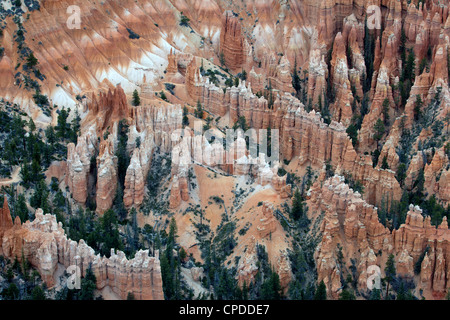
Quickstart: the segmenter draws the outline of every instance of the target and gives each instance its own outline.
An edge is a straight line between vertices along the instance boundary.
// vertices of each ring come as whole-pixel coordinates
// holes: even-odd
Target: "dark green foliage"
[[[67,109],[63,108],[62,109],[58,114],[57,121],[57,125],[55,128],[57,137],[64,140],[70,137],[70,133],[71,129],[70,130],[70,125],[67,121],[68,118],[70,113],[70,109],[66,110]]]
[[[296,241],[293,245],[292,251],[289,250],[289,259],[291,263],[291,269],[294,277],[289,286],[288,294],[290,299],[297,300],[313,300],[315,292],[315,281],[312,277],[310,278],[307,274],[314,270],[315,264],[313,254],[316,246],[312,243],[299,245]]]
[[[415,121],[419,120],[420,116],[421,116],[421,111],[423,104],[422,100],[420,95],[416,95],[416,99],[414,109],[414,119]]]
[[[405,180],[407,171],[406,164],[402,162],[403,163],[399,163],[398,168],[397,166],[396,178],[398,181],[401,187],[403,187],[404,181]]]
[[[296,189],[293,200],[291,211],[291,217],[295,220],[297,220],[303,217],[303,207],[302,202],[303,200],[301,195],[299,189]]]
[[[118,162],[118,182],[123,191],[125,181],[126,171],[129,165],[130,161],[130,157],[127,151],[128,135],[129,127],[126,121],[124,119],[119,122],[118,129],[118,144],[116,154]]]
[[[200,102],[200,100],[198,100],[196,110],[194,111],[194,115],[196,118],[203,119],[203,115],[204,113],[203,108]]]
[[[382,160],[381,169],[388,169],[390,168],[387,161],[387,156],[384,156]]]
[[[420,274],[421,270],[421,265],[425,257],[425,256],[428,252],[430,248],[427,246],[416,262],[414,266],[414,272],[416,275]]]
[[[169,233],[166,244],[166,248],[160,259],[161,263],[161,269],[164,295],[166,300],[179,300],[181,297],[181,282],[180,265],[181,263],[179,257],[175,257],[173,253],[175,246],[175,239],[177,236],[177,228],[176,223],[174,218],[172,218],[169,228]]]
[[[44,291],[41,286],[35,286],[31,293],[32,297],[30,298],[33,300],[46,300],[46,296]]]
[[[395,258],[393,254],[390,254],[386,263],[385,270],[384,268],[385,276],[385,280],[387,284],[386,293],[386,297],[388,297],[389,289],[389,285],[392,285],[396,279],[396,275]]]
[[[353,291],[347,288],[345,289],[343,289],[339,295],[339,300],[356,300],[356,298]]]
[[[261,287],[261,297],[259,297],[263,300],[280,300],[281,296],[281,288],[279,276],[276,271],[272,270],[269,277],[264,281]]]
[[[36,105],[41,106],[39,107],[49,106],[49,101],[47,96],[40,93],[40,91],[36,91],[36,92],[33,96],[34,101]]]
[[[398,289],[397,292],[396,300],[417,300],[417,299],[412,293],[410,288],[407,288],[404,281],[401,281]]]
[[[247,73],[244,69],[241,71],[242,72],[238,74],[237,77],[244,81],[248,80],[247,79]]]
[[[37,59],[32,52],[31,52],[27,59],[27,64],[26,64],[29,68],[33,68],[34,67],[38,64],[38,60]]]
[[[18,300],[20,292],[19,293],[19,289],[15,283],[10,283],[7,289],[3,289],[3,290],[1,293],[1,294],[5,299],[10,300]]]
[[[190,19],[184,15],[183,16],[183,12],[181,12],[180,15],[180,26],[189,27],[190,27],[189,25]]]
[[[110,256],[111,249],[123,250],[123,243],[120,237],[118,226],[118,218],[116,213],[112,210],[107,210],[102,217],[96,219],[93,213],[89,210],[84,211],[79,209],[76,213],[71,215],[66,223],[68,228],[68,237],[76,242],[82,239],[98,253],[107,257]]]
[[[378,119],[375,124],[374,127],[375,134],[374,132],[373,139],[377,142],[377,146],[378,148],[378,143],[382,138],[385,133],[385,127],[384,122],[380,119]]]
[[[77,142],[78,136],[80,135],[81,129],[81,118],[78,109],[79,108],[75,109],[75,114],[73,119],[71,122],[71,128],[69,128],[70,136],[70,141],[76,144]]]
[[[184,106],[183,109],[183,116],[182,123],[183,127],[185,127],[189,125],[188,110],[186,106]]]
[[[122,250],[123,246],[122,242],[120,240],[118,226],[118,221],[117,214],[111,210],[107,210],[102,217],[98,218],[100,223],[96,225],[96,229],[93,234],[97,233],[97,237],[89,236],[89,241],[96,241],[96,246],[99,250],[102,255],[109,257],[111,249]]]
[[[139,39],[140,37],[140,35],[139,35],[132,30],[128,28],[127,29],[127,30],[129,34],[129,38],[132,39]]]
[[[51,213],[51,207],[49,203],[49,191],[47,186],[44,180],[40,180],[36,187],[34,192],[30,199],[30,204],[33,208],[37,209],[40,208],[46,213]]]
[[[358,140],[357,138],[358,134],[358,130],[356,126],[354,124],[350,124],[347,129],[346,131],[352,142],[353,147],[356,148]]]
[[[67,300],[94,300],[94,295],[96,288],[96,278],[92,270],[91,266],[89,266],[89,267],[86,271],[85,277],[81,279],[81,289],[77,290],[78,289],[70,290],[67,296]]]
[[[371,293],[369,300],[381,300],[381,290],[374,288]]]
[[[26,204],[26,200],[24,195],[23,193],[19,195],[17,200],[14,204],[13,212],[14,216],[13,218],[17,217],[18,216],[19,217],[21,222],[23,223],[28,220],[29,216],[29,213],[28,208]]]
[[[133,97],[132,102],[133,106],[139,106],[140,104],[140,99],[139,94],[137,90],[134,90],[133,95]]]
[[[160,94],[160,98],[165,101],[168,101],[167,97],[164,91],[161,91]]]
[[[371,34],[369,29],[367,25],[367,17],[365,21],[364,34],[364,59],[366,67],[366,74],[364,78],[363,89],[364,93],[369,91],[371,87],[371,83],[374,70],[373,61],[374,61],[375,45],[375,37]]]
[[[324,281],[322,280],[319,285],[314,296],[314,300],[327,300],[326,287]]]
[[[234,123],[233,129],[236,130],[239,128],[243,130],[244,132],[248,130],[249,129],[245,116],[240,116],[235,124]],[[268,148],[269,150],[269,147]]]
[[[225,56],[223,52],[224,51],[220,51],[219,58],[220,64],[221,66],[225,66],[226,62],[225,60]]]

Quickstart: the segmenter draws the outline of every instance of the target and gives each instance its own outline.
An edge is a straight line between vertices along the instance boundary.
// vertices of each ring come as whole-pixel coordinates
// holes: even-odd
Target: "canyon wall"
[[[21,224],[20,219],[16,218],[13,225],[6,200],[0,213],[0,251],[6,257],[12,259],[17,258],[20,263],[23,257],[29,261],[33,267],[37,269],[48,287],[55,286],[57,265],[60,264],[66,268],[70,266],[76,266],[80,268],[81,276],[84,277],[87,270],[90,266],[97,280],[97,289],[101,290],[107,286],[123,300],[127,299],[129,293],[134,294],[135,298],[141,300],[163,300],[162,280],[158,252],[156,252],[155,257],[149,257],[149,250],[139,250],[133,259],[128,260],[123,252],[111,250],[111,256],[107,258],[95,254],[94,250],[81,239],[78,243],[67,238],[61,224],[57,222],[55,216],[48,214],[44,215],[41,209],[37,209],[35,220]]]
[[[389,254],[394,254],[396,262],[397,274],[403,278],[415,280],[417,289],[422,289],[426,298],[442,298],[450,287],[450,283],[446,281],[448,277],[450,270],[447,266],[450,258],[450,233],[445,216],[440,226],[435,227],[430,224],[430,217],[423,217],[421,209],[410,204],[405,223],[396,230],[390,231],[378,221],[378,209],[364,201],[359,193],[355,192],[344,183],[343,177],[335,176],[322,183],[315,183],[308,193],[309,218],[316,219],[322,211],[324,214],[320,229],[322,233],[322,240],[317,247],[314,255],[316,261],[319,281],[324,281],[327,287],[328,294],[334,298],[338,298],[341,288],[341,274],[345,280],[349,265],[355,264],[357,270],[357,281],[359,289],[367,292],[368,267],[372,265],[379,266],[382,270]],[[418,278],[414,276],[414,265],[428,246],[428,251],[421,265],[421,272]],[[338,244],[341,248],[344,256],[343,265],[337,262]]]

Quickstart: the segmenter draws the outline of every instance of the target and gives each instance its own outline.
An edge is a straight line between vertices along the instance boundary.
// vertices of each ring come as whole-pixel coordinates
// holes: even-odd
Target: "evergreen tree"
[[[350,124],[347,129],[346,132],[350,138],[351,138],[353,147],[356,148],[358,140],[357,139],[358,134],[358,130],[356,126],[354,124]]]
[[[387,160],[387,156],[384,156],[382,162],[381,169],[389,169],[389,166]]]
[[[385,272],[385,279],[387,284],[386,293],[386,299],[388,299],[389,287],[389,285],[393,283],[396,277],[395,257],[394,256],[393,254],[390,254],[386,263]]]
[[[369,300],[381,300],[381,290],[374,288],[371,293]]]
[[[186,106],[184,106],[183,109],[183,118],[182,123],[183,127],[185,127],[189,125],[188,112],[188,110]]]
[[[363,89],[364,93],[368,92],[371,87],[371,83],[374,70],[373,71],[374,66],[373,66],[375,46],[375,39],[371,34],[367,24],[367,18],[366,16],[364,27],[364,59],[366,67],[366,74],[364,78]]]
[[[397,169],[396,178],[398,181],[401,187],[403,187],[404,180],[406,179],[406,173],[407,171],[406,164],[402,162],[398,165]]]
[[[46,300],[46,296],[44,291],[41,286],[35,286],[32,291],[31,294],[31,299],[34,300]]]
[[[292,85],[296,92],[296,96],[299,97],[300,97],[301,87],[301,82],[300,78],[298,74],[297,67],[297,62],[295,57],[294,69],[293,67],[292,76]]]
[[[89,266],[89,267],[86,271],[85,277],[81,279],[81,288],[79,293],[78,294],[78,299],[81,300],[94,300],[94,294],[97,287],[96,284],[96,278],[92,270],[91,266]]]
[[[419,119],[421,115],[421,111],[423,104],[423,102],[420,95],[418,93],[416,96],[416,99],[414,107],[414,119],[415,121],[419,120]]]
[[[301,195],[299,189],[297,188],[294,194],[293,202],[292,204],[291,215],[294,220],[297,220],[303,217],[303,211],[302,200],[303,200]]]
[[[126,171],[129,165],[130,161],[130,157],[127,150],[128,137],[129,127],[125,119],[123,119],[119,122],[118,131],[118,140],[119,140],[117,149],[116,154],[118,162],[118,179],[119,183],[123,191],[125,181]]]
[[[60,139],[64,140],[69,137],[70,129],[70,124],[67,123],[68,116],[69,118],[70,109],[67,110],[63,107],[61,111],[59,113],[57,118],[57,122],[56,131],[57,135]]]
[[[203,116],[204,112],[202,106],[200,102],[200,100],[198,100],[196,109],[194,113],[195,117],[201,119],[203,119]]]
[[[378,148],[378,143],[381,139],[383,136],[385,132],[385,126],[382,120],[380,119],[378,119],[375,124],[374,126],[374,130],[375,132],[373,138],[377,143],[377,150]]]
[[[326,287],[324,281],[322,280],[319,285],[316,291],[314,296],[314,300],[327,300],[327,298]]]
[[[133,106],[139,106],[141,101],[140,102],[140,97],[138,91],[135,89],[133,93],[133,97],[132,102]]]
[[[18,198],[14,205],[14,215],[19,217],[21,222],[23,223],[28,220],[28,213],[29,215],[28,208],[26,202],[25,196],[22,192],[21,194],[19,194]]]
[[[77,139],[80,134],[81,126],[81,118],[79,113],[78,108],[76,108],[74,117],[71,123],[72,130],[71,131],[71,136],[70,140],[74,143],[76,144],[77,143]]]
[[[339,300],[356,300],[356,298],[354,294],[351,290],[347,289],[343,289],[339,295]]]

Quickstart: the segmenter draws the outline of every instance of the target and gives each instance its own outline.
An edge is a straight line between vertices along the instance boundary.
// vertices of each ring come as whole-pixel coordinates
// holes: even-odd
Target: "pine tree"
[[[70,126],[67,122],[68,116],[69,118],[70,109],[67,110],[63,107],[61,111],[59,113],[57,119],[57,124],[56,129],[57,135],[60,139],[64,140],[69,137]]]
[[[28,220],[28,213],[29,215],[28,208],[26,202],[25,196],[22,192],[18,197],[18,198],[14,205],[14,215],[19,217],[21,222],[23,223]]]
[[[292,85],[296,92],[296,96],[299,97],[300,97],[301,87],[301,83],[300,78],[298,74],[297,67],[297,62],[295,57],[294,69],[293,67],[292,76]]]
[[[76,108],[74,117],[71,123],[71,141],[76,144],[77,143],[77,139],[80,134],[81,128],[81,118],[79,113],[78,108]]]
[[[415,121],[419,120],[419,119],[421,115],[421,111],[423,104],[423,102],[420,95],[418,93],[416,96],[416,99],[414,107],[414,119]]]
[[[326,286],[325,285],[323,280],[322,280],[319,285],[314,295],[314,300],[327,300]]]
[[[291,212],[291,215],[295,221],[303,217],[303,213],[302,198],[299,189],[296,189],[293,200]]]
[[[381,139],[383,136],[385,132],[385,127],[384,122],[380,119],[378,119],[375,124],[374,126],[374,130],[375,132],[373,138],[377,143],[377,149],[378,147],[378,143]]]
[[[31,296],[32,296],[32,300],[46,300],[45,292],[44,291],[41,286],[35,286],[32,291]]]
[[[200,102],[200,100],[198,100],[197,105],[197,107],[194,113],[195,117],[200,118],[198,119],[203,119],[203,116],[204,112],[202,106]]]
[[[183,127],[185,127],[189,125],[188,112],[188,110],[186,106],[184,106],[183,109],[183,116],[182,123]]]
[[[381,169],[388,169],[390,168],[387,161],[387,156],[384,156],[382,162]]]
[[[387,283],[386,294],[386,299],[388,299],[389,287],[390,284],[392,284],[396,276],[395,258],[393,254],[390,254],[386,263],[385,272],[385,279]]]
[[[140,102],[140,97],[138,92],[136,88],[133,93],[133,98],[132,102],[133,106],[139,106],[141,101]]]

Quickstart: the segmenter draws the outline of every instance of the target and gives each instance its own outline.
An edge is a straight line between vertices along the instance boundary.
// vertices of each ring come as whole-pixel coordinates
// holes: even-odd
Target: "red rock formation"
[[[124,199],[123,199],[125,207],[129,207],[133,205],[138,206],[142,204],[144,197],[144,190],[145,186],[144,173],[143,169],[141,165],[140,154],[140,149],[136,148],[130,161],[130,165],[127,169],[125,181]]]
[[[280,278],[280,285],[282,289],[286,292],[290,283],[292,279],[292,274],[291,267],[287,252],[282,252],[278,260],[277,267],[277,272]]]
[[[178,208],[181,203],[181,197],[179,181],[177,176],[174,176],[172,183],[170,195],[169,200],[169,208],[172,209]]]
[[[244,62],[244,49],[243,38],[241,32],[241,25],[239,19],[230,11],[225,11],[222,17],[222,27],[220,35],[220,52],[223,56],[225,61],[225,65],[232,70],[239,70],[242,66]]]
[[[101,142],[100,146],[99,155],[97,158],[97,166],[98,170],[97,179],[97,187],[96,202],[97,206],[96,210],[99,214],[103,214],[106,210],[110,209],[113,203],[116,193],[118,179],[117,172],[117,158],[114,154],[114,149],[113,140],[109,139]]]
[[[82,204],[86,203],[88,188],[88,176],[90,169],[91,156],[94,156],[97,145],[97,140],[95,131],[95,127],[78,137],[78,138],[76,147],[73,143],[68,143],[67,150],[66,185],[68,186],[74,200]]]
[[[328,69],[327,65],[325,61],[325,55],[321,53],[321,49],[315,49],[311,50],[309,58],[308,89],[308,98],[312,100],[313,105],[317,103],[320,95],[323,95],[323,92],[326,92],[327,79],[328,75]]]
[[[379,222],[377,209],[363,201],[358,193],[354,193],[343,181],[342,177],[335,176],[327,181],[322,185],[315,183],[308,193],[308,213],[311,219],[316,219],[322,212],[326,212],[321,225],[322,240],[315,253],[319,281],[324,280],[332,297],[337,297],[340,286],[336,286],[333,280],[339,267],[336,262],[337,244],[345,244],[344,252],[344,261],[355,260],[359,275],[358,284],[361,290],[366,290],[367,270],[370,265],[380,265],[392,253],[396,258],[397,272],[404,277],[414,278],[414,265],[428,245],[430,259],[425,259],[422,263],[425,272],[421,277],[421,288],[431,290],[424,293],[426,296],[439,295],[450,287],[445,280],[448,269],[445,262],[449,259],[448,250],[450,243],[450,232],[445,218],[438,228],[431,226],[429,217],[424,219],[419,208],[411,205],[405,223],[401,225],[399,229],[391,232]],[[374,253],[382,253],[377,258]]]
[[[351,85],[349,79],[349,70],[347,62],[346,45],[340,31],[335,38],[331,63],[331,74],[333,86],[336,93],[336,100],[331,109],[333,117],[337,122],[342,122],[346,127],[350,124],[352,116],[352,109],[351,105],[354,99],[351,90]]]
[[[13,223],[8,204],[6,196],[4,194],[4,201],[3,206],[0,210],[0,240],[3,236],[4,232],[8,230],[13,227]]]
[[[168,57],[168,65],[166,71],[167,69],[167,74],[176,74],[178,71],[178,65],[177,61],[176,56],[173,52],[173,49],[171,49],[169,54]]]
[[[258,270],[257,264],[258,260],[256,252],[256,237],[252,236],[248,245],[247,244],[245,255],[241,258],[237,267],[237,273],[236,278],[238,281],[239,286],[243,286],[245,282],[247,286],[254,281],[254,277],[255,277],[259,269]]]
[[[17,258],[20,262],[23,256],[37,269],[43,279],[49,287],[54,286],[54,275],[58,263],[67,268],[71,266],[79,266],[82,278],[90,264],[97,281],[97,290],[108,286],[122,299],[126,299],[129,293],[133,293],[136,299],[145,300],[164,300],[160,266],[158,252],[155,257],[149,257],[149,251],[138,251],[133,259],[127,260],[124,253],[119,250],[116,255],[112,249],[110,258],[103,257],[96,255],[93,249],[82,240],[78,243],[67,238],[61,224],[57,222],[56,217],[49,214],[44,215],[41,209],[37,209],[34,222],[28,221],[21,225],[17,217],[13,226],[4,233],[0,239],[0,244],[4,255],[9,258]]]
[[[260,219],[261,225],[260,223],[257,227],[259,237],[262,239],[267,237],[275,231],[277,227],[277,220],[274,215],[274,208],[272,204],[268,202],[263,202],[262,208],[263,218]]]
[[[103,131],[109,126],[116,121],[129,117],[130,113],[126,95],[119,83],[113,92],[110,88],[107,93],[100,92],[98,99],[93,92],[91,101],[88,105],[88,107],[94,117],[96,117],[97,125],[98,129]]]

